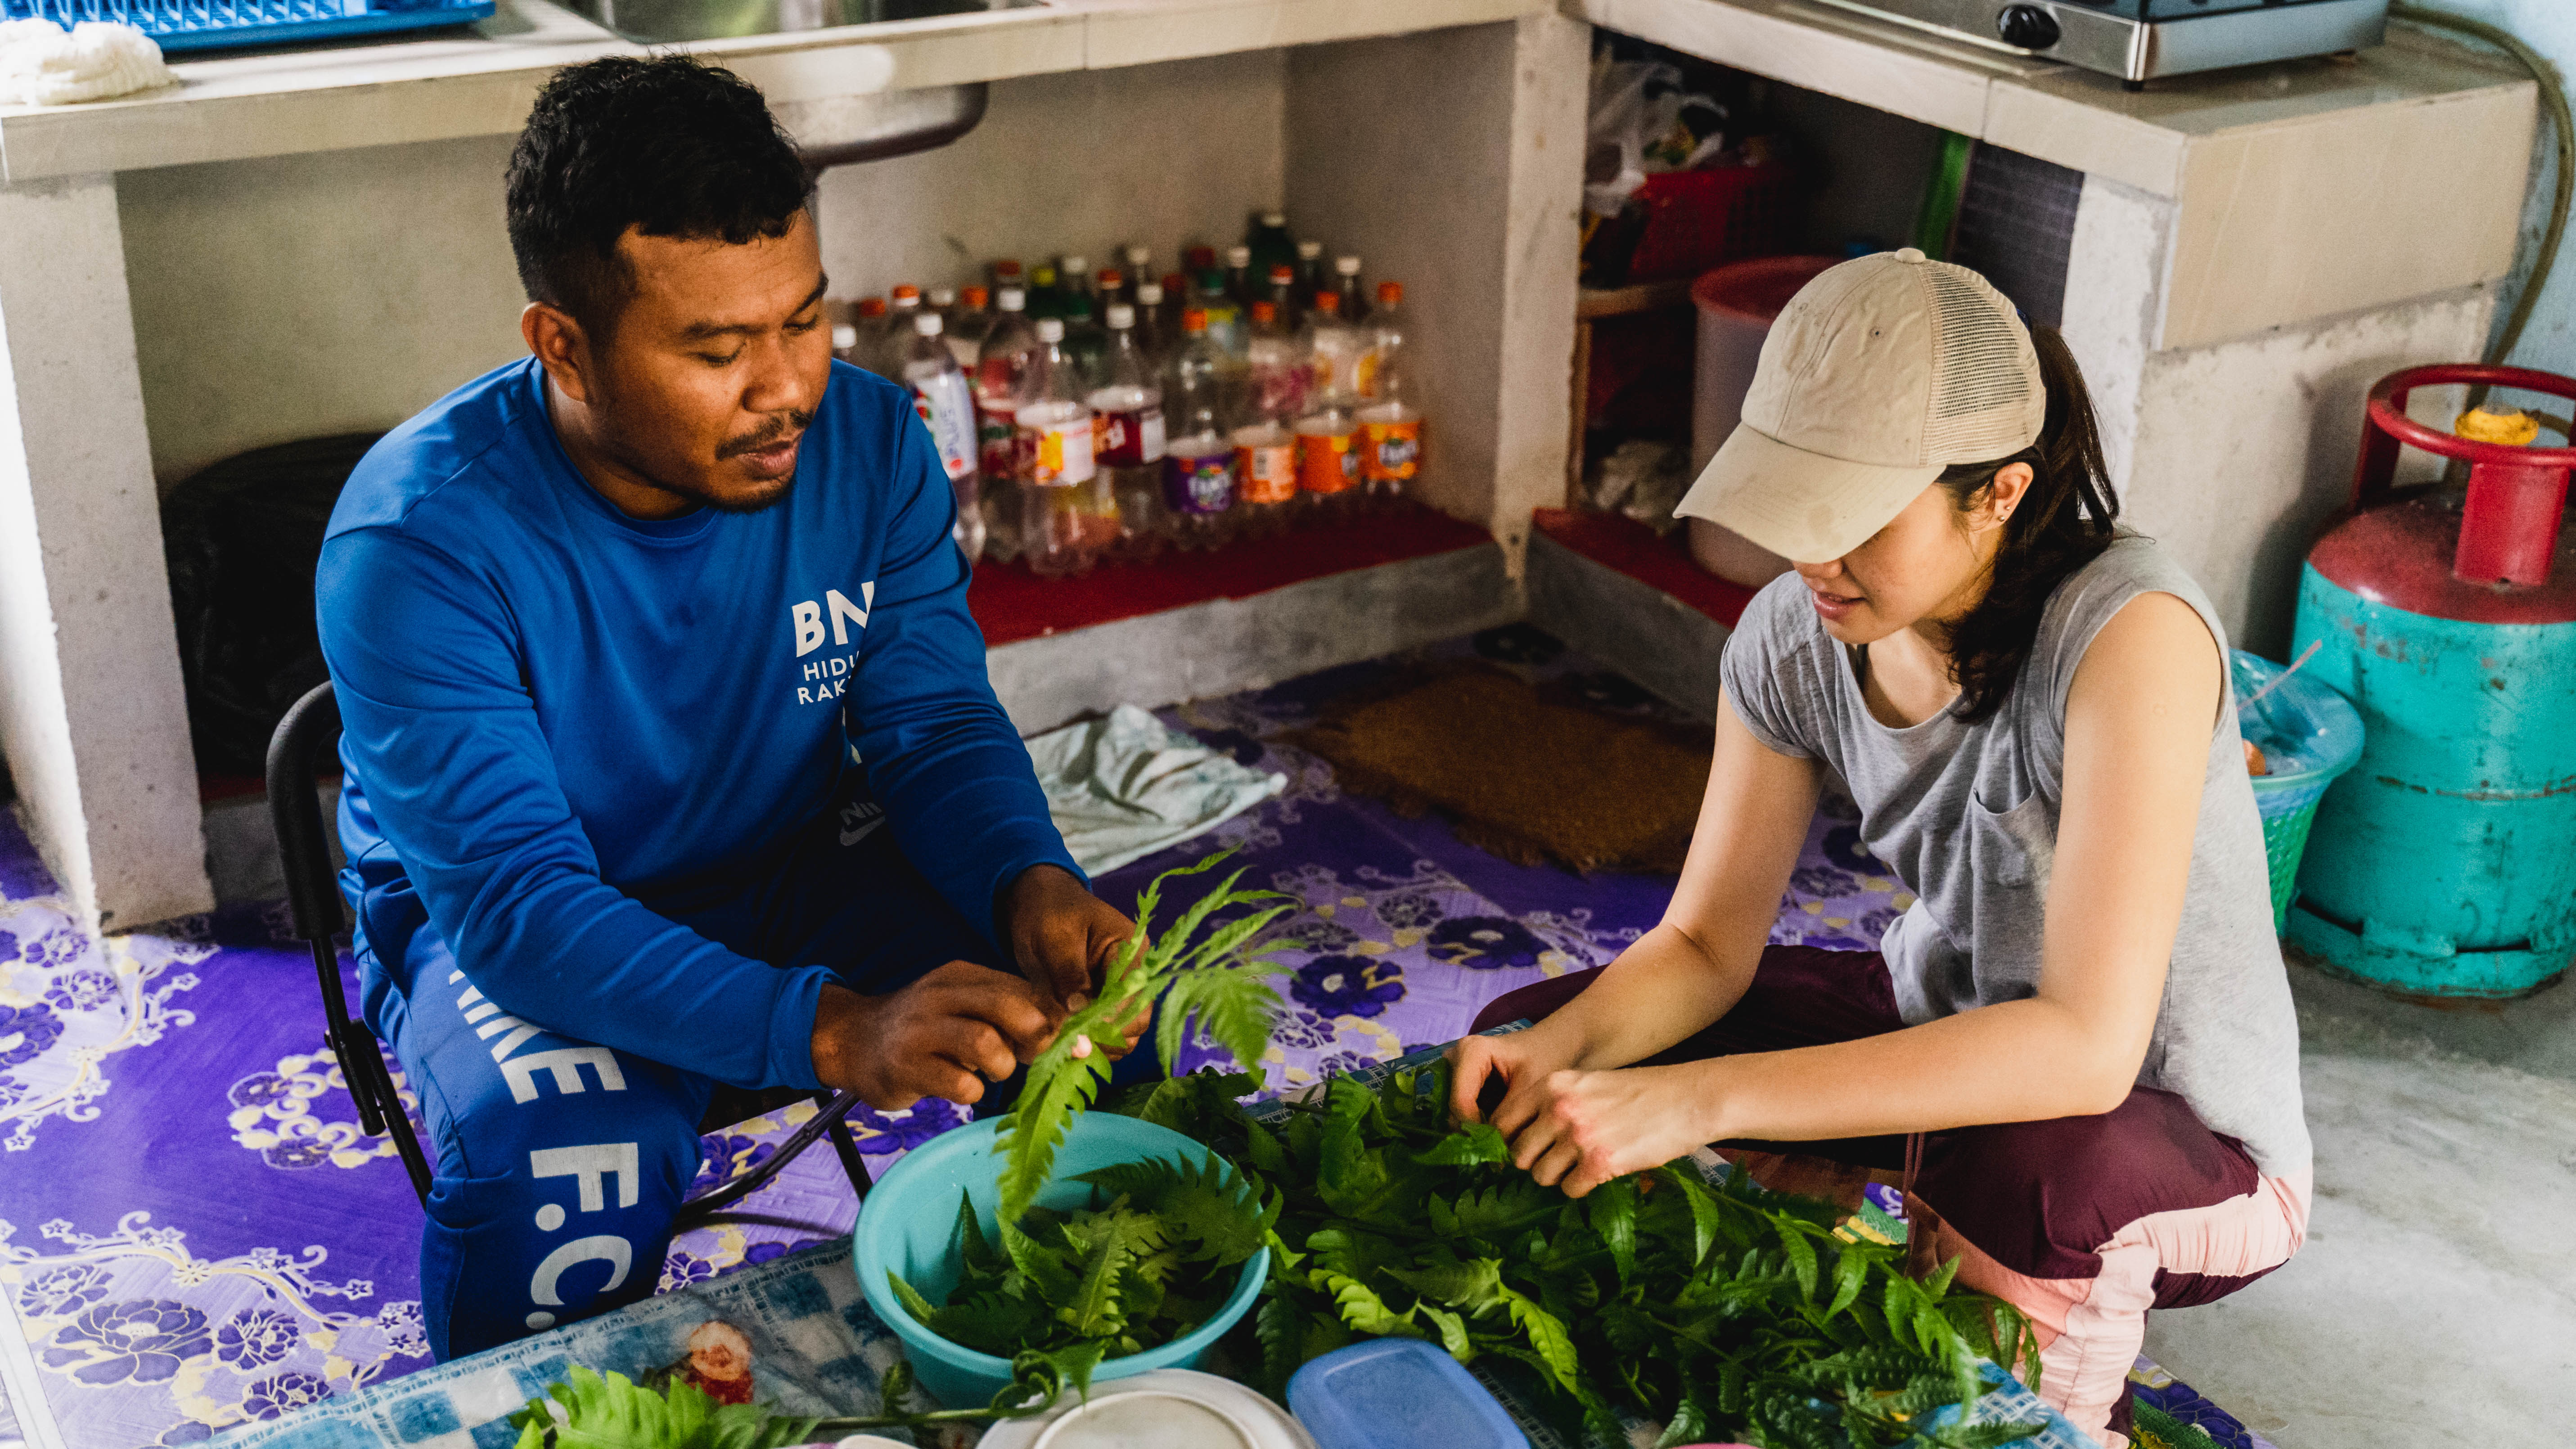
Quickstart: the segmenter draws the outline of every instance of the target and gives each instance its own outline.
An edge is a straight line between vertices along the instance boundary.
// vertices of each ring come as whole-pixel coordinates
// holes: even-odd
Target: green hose
[[[2445,29],[2469,36],[2506,52],[2532,74],[2555,131],[2557,161],[2553,210],[2527,283],[2484,358],[2490,364],[2501,363],[2515,348],[2550,276],[2569,221],[2571,197],[2576,197],[2576,119],[2572,119],[2567,95],[2547,62],[2514,34],[2489,23],[2413,4],[2391,3],[2389,17],[2424,27]],[[2487,389],[2479,387],[2469,393],[2469,407],[2479,406]]]

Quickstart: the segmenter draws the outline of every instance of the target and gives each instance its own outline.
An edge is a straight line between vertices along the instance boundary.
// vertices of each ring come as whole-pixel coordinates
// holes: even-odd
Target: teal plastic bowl
[[[922,1386],[948,1407],[980,1407],[1012,1380],[1009,1360],[961,1347],[935,1335],[908,1314],[894,1296],[886,1275],[897,1272],[934,1304],[943,1300],[960,1278],[960,1250],[955,1230],[960,1189],[971,1199],[989,1242],[996,1236],[1000,1158],[994,1151],[999,1119],[990,1119],[950,1132],[906,1154],[868,1193],[853,1231],[855,1270],[868,1305],[900,1340]],[[1055,1156],[1052,1179],[1038,1197],[1039,1205],[1066,1210],[1087,1206],[1095,1190],[1075,1176],[1124,1162],[1180,1157],[1199,1164],[1211,1155],[1202,1144],[1166,1128],[1107,1112],[1086,1112],[1076,1116]],[[1098,1381],[1159,1369],[1195,1367],[1208,1347],[1249,1312],[1267,1276],[1266,1248],[1244,1263],[1238,1285],[1217,1315],[1190,1333],[1147,1352],[1104,1360],[1093,1374]]]

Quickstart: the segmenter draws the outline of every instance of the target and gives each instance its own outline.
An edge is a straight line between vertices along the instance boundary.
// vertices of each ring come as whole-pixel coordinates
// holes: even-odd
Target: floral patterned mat
[[[282,904],[228,909],[139,934],[96,940],[78,929],[14,819],[0,811],[0,1289],[16,1321],[0,1315],[0,1376],[26,1444],[96,1449],[188,1444],[425,1367],[415,1263],[419,1209],[388,1140],[364,1136],[321,1029],[309,956],[288,936]],[[1125,901],[1154,873],[1217,848],[1240,846],[1249,874],[1303,903],[1279,928],[1295,942],[1267,1074],[1276,1089],[1462,1035],[1483,1002],[1530,981],[1603,964],[1660,918],[1670,879],[1515,866],[1460,843],[1439,819],[1404,819],[1373,800],[1344,797],[1323,763],[1276,742],[1338,694],[1426,663],[1474,656],[1570,687],[1603,709],[1654,714],[1665,706],[1524,625],[1161,713],[1169,723],[1291,782],[1285,793],[1202,838],[1101,877],[1101,894]],[[663,1289],[700,1281],[846,1234],[857,1206],[831,1152],[811,1151],[723,1222],[675,1241],[661,1275]],[[1828,808],[1817,820],[1772,939],[1866,950],[1910,899],[1861,845],[1847,809]],[[763,1160],[812,1107],[798,1106],[707,1138],[706,1181]],[[911,1112],[853,1117],[873,1165],[964,1120],[961,1110],[935,1103]],[[2202,1422],[2230,1449],[2261,1444],[2211,1406]],[[0,1447],[11,1442],[10,1404],[0,1401]],[[2200,1401],[2176,1383],[2178,1419]]]

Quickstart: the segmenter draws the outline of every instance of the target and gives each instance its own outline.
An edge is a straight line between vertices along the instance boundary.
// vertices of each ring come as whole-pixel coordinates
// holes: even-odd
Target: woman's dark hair
[[[543,87],[510,159],[506,184],[508,233],[528,298],[562,308],[603,342],[632,285],[614,250],[628,227],[650,236],[716,239],[735,246],[787,234],[813,187],[793,143],[772,117],[759,90],[730,72],[681,56],[607,58],[562,69]]]
[[[2027,462],[2035,478],[2005,524],[1982,599],[1949,630],[1948,645],[1954,676],[1962,691],[1956,712],[1970,723],[1992,716],[2006,700],[2033,646],[2047,600],[2066,578],[2100,555],[2115,539],[2118,501],[2108,477],[2093,406],[2076,362],[2056,330],[2034,326],[2029,330],[2047,395],[2042,434],[2033,445],[2008,457],[1948,467],[1937,480],[1962,513],[1981,503],[2002,467]]]

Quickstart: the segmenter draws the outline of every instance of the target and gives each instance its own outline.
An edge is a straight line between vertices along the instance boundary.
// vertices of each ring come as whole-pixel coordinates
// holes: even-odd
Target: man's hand
[[[856,1090],[869,1105],[881,1111],[907,1108],[927,1096],[969,1105],[1045,1048],[1055,1020],[1030,985],[1017,977],[963,961],[952,961],[893,994],[869,997],[833,984],[822,988],[812,1040],[812,1053],[819,1080],[837,1090]]]
[[[1076,877],[1054,865],[1038,865],[1025,870],[1004,889],[996,921],[1020,968],[1059,1022],[1064,1014],[1080,1009],[1098,992],[1113,958],[1135,932],[1134,922],[1093,895]],[[1125,1046],[1111,1046],[1113,1055],[1121,1055],[1134,1044],[1149,1019],[1149,1010],[1127,1026]]]

